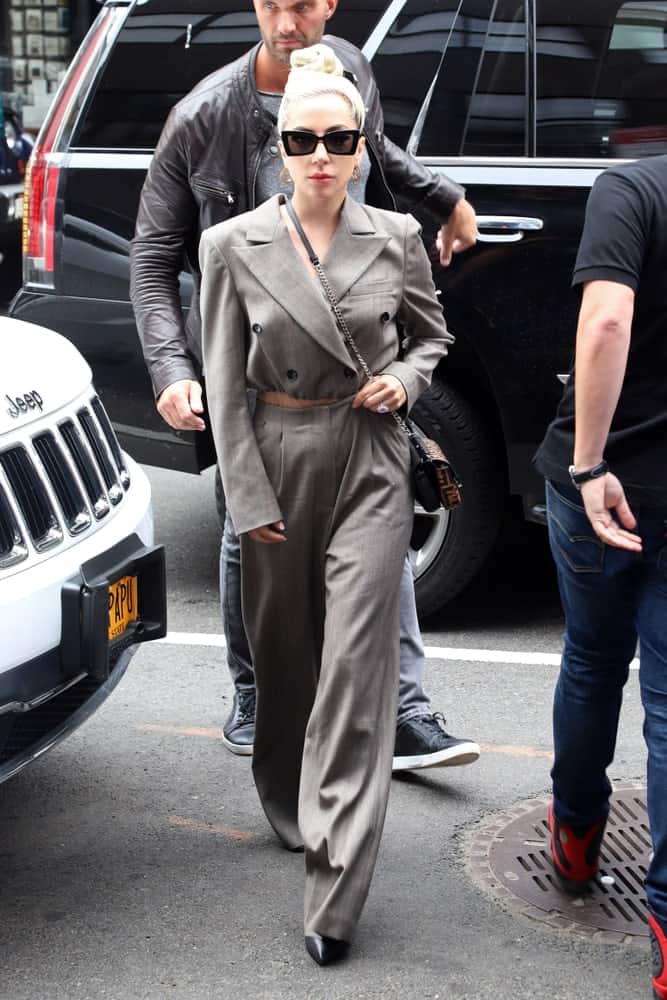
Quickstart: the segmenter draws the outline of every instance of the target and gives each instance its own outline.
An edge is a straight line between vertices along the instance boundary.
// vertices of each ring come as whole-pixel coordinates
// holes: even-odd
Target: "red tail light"
[[[49,165],[44,155],[38,151],[30,160],[26,171],[24,195],[23,244],[24,258],[29,259],[32,272],[39,269],[45,276],[53,272],[55,257],[55,232],[56,204],[59,170],[57,166]]]
[[[112,27],[118,23],[115,8],[104,8],[85,38],[55,97],[31,155],[25,172],[23,234],[24,284],[53,287],[59,219],[58,214],[58,194],[61,159],[73,130],[85,95],[97,68]]]

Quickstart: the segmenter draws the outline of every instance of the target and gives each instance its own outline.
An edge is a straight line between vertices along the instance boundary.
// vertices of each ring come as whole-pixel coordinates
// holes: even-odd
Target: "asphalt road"
[[[218,735],[231,701],[230,683],[223,667],[217,599],[217,528],[210,475],[197,479],[152,469],[157,532],[168,553],[170,631],[173,641],[142,648],[115,694],[82,730],[0,789],[0,996],[9,1000],[209,1000],[395,1000],[530,1000],[539,995],[555,1000],[625,1000],[650,996],[648,945],[610,945],[553,930],[509,911],[472,882],[466,871],[466,844],[480,823],[498,811],[548,789],[550,704],[556,668],[547,662],[521,663],[523,653],[558,654],[562,622],[544,534],[537,526],[506,530],[503,546],[478,585],[435,620],[424,623],[427,645],[450,650],[428,661],[427,688],[455,734],[473,736],[485,746],[481,760],[471,767],[423,771],[394,782],[376,875],[349,962],[319,970],[304,953],[301,918],[303,856],[281,851],[266,822],[254,792],[248,759],[229,755]],[[613,778],[641,778],[644,766],[636,675],[631,674]]]

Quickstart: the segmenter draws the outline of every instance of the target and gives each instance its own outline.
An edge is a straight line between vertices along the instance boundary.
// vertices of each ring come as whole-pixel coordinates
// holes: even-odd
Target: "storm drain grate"
[[[472,874],[507,903],[518,902],[523,913],[562,928],[568,927],[616,939],[631,936],[648,937],[648,912],[643,885],[652,848],[647,814],[645,786],[616,786],[601,851],[600,873],[586,894],[579,897],[569,896],[558,887],[550,858],[548,816],[549,798],[533,799],[494,819],[472,842],[470,856]]]

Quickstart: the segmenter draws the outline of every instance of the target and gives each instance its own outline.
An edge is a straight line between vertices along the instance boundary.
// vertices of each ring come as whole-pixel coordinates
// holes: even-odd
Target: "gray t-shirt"
[[[274,134],[264,148],[261,157],[256,184],[256,196],[257,204],[261,204],[278,193],[282,193],[290,197],[293,192],[293,185],[283,183],[280,178],[280,174],[283,164],[278,146],[279,136],[277,124],[274,128]],[[363,204],[365,200],[366,187],[371,167],[369,156],[365,150],[360,166],[361,178],[358,182],[350,181],[348,188],[348,192],[353,199]],[[283,95],[258,91],[258,95],[263,106],[275,121]]]

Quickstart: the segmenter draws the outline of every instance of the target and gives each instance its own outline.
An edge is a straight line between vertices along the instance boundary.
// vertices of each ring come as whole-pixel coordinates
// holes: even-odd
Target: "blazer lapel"
[[[333,241],[322,263],[325,271],[339,300],[345,296],[352,285],[367,271],[387,245],[391,237],[387,234],[376,229],[363,206],[348,196],[344,205],[341,220]]]
[[[279,216],[278,197],[274,197],[256,210],[246,232],[247,246],[234,248],[234,254],[253,275],[256,280],[291,317],[308,334],[326,351],[345,366],[350,366],[350,356],[342,340],[329,305],[317,279],[311,276],[298,256],[286,227]]]
[[[287,313],[325,350],[346,366],[351,360],[319,280],[310,275],[299,257],[279,211],[279,195],[268,201],[253,213],[246,232],[247,246],[234,248],[234,252],[262,286]],[[338,299],[342,300],[350,288],[369,268],[389,242],[390,236],[376,230],[363,206],[347,197],[339,225],[322,265]]]

